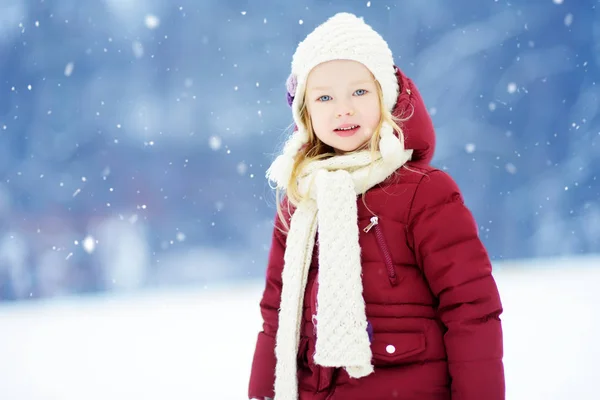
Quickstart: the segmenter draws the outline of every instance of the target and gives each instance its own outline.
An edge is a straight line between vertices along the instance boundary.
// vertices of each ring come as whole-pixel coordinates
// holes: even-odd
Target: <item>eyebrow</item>
[[[350,86],[359,85],[357,84],[371,83],[375,81],[373,80],[365,79],[367,80],[363,80],[355,81],[350,83]],[[331,89],[331,87],[329,86],[319,86],[317,87],[309,88],[309,90],[314,91],[323,91]]]

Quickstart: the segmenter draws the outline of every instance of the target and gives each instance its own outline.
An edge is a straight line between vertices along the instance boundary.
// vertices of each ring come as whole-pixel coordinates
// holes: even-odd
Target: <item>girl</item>
[[[500,316],[502,308],[488,255],[478,237],[476,225],[454,181],[446,173],[428,166],[434,151],[434,130],[422,98],[411,80],[395,67],[390,49],[382,37],[356,16],[341,12],[314,30],[298,47],[292,62],[292,73],[288,81],[288,100],[292,108],[296,129],[266,174],[286,196],[278,207],[267,271],[266,285],[260,305],[264,323],[258,337],[249,385],[249,398],[285,400],[331,399],[504,400],[503,346]]]

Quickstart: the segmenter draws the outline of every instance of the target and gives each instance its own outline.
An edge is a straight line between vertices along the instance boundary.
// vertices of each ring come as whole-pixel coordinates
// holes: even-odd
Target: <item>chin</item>
[[[331,146],[337,151],[335,152],[347,153],[352,152],[360,148],[363,144],[361,143],[357,144],[353,144],[347,143],[345,144],[337,143],[332,145]]]
[[[362,138],[355,136],[347,138],[343,138],[332,136],[325,138],[321,138],[321,141],[335,150],[336,153],[347,153],[355,151],[362,148],[370,139]]]

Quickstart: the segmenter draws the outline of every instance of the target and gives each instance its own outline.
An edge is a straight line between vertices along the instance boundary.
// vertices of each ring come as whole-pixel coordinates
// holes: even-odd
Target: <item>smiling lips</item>
[[[337,135],[344,137],[352,136],[353,135],[357,132],[360,127],[360,125],[354,124],[343,124],[336,128],[334,131]]]

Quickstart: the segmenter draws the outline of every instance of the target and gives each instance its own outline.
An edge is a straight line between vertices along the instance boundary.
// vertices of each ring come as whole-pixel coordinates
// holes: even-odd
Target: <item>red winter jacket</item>
[[[389,399],[424,400],[501,400],[505,398],[502,331],[499,317],[502,308],[488,255],[478,236],[477,227],[455,183],[449,175],[429,166],[435,143],[434,129],[422,99],[414,84],[397,69],[401,91],[393,114],[402,117],[413,114],[403,125],[407,148],[414,149],[413,160],[382,184],[371,189],[365,194],[367,204],[373,213],[365,207],[361,198],[357,200],[363,271],[363,294],[366,304],[366,315],[372,331],[372,346],[374,373],[361,379],[351,379],[344,369],[322,367],[314,363],[315,338],[311,317],[315,312],[318,266],[318,243],[315,248],[306,288],[300,345],[298,351],[298,383],[300,400],[385,400]],[[258,336],[249,385],[249,398],[274,397],[275,345],[281,290],[281,277],[286,240],[286,236],[275,228],[269,257],[265,290],[260,304],[264,325]],[[366,232],[362,230],[369,225],[374,213],[379,222]]]

